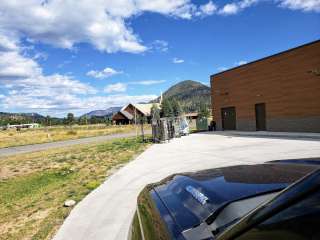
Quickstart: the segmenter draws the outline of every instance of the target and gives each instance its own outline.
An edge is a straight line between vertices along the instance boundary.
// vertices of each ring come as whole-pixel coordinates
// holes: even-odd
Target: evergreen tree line
[[[151,114],[152,118],[157,119],[165,117],[178,117],[189,111],[184,111],[184,110],[181,105],[180,102],[172,98],[164,98],[162,102],[160,110],[156,104],[153,105],[151,110]],[[204,102],[199,102],[197,105],[195,102],[195,111],[198,112],[198,116],[201,118],[206,118],[210,116],[209,108],[208,104],[202,103]]]
[[[89,118],[87,116],[83,116],[78,118],[74,117],[74,113],[68,113],[66,117],[62,118],[50,117],[49,115],[45,117],[41,117],[34,118],[25,116],[21,116],[13,118],[8,116],[0,116],[0,126],[12,125],[19,124],[38,123],[44,126],[68,125],[77,124],[81,125],[94,124],[109,124],[113,123],[111,117],[103,117],[93,116]]]

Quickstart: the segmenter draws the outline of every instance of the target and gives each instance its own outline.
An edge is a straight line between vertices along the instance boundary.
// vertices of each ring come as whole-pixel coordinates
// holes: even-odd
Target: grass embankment
[[[103,124],[89,125],[82,126],[64,127],[65,126],[56,127],[33,129],[22,129],[21,131],[17,131],[13,129],[2,131],[0,131],[0,148],[33,144],[50,142],[88,137],[107,135],[118,133],[131,132],[135,130],[135,127],[132,125],[125,125],[121,126],[117,125],[111,126],[107,126]]]
[[[34,240],[43,239],[51,239],[54,234],[62,223],[71,210],[71,208],[62,207],[66,199],[72,199],[78,202],[91,191],[101,184],[105,179],[108,174],[108,170],[127,162],[146,148],[149,143],[143,143],[139,140],[132,138],[116,140],[97,144],[70,147],[28,154],[23,154],[0,159],[0,240],[30,239]]]

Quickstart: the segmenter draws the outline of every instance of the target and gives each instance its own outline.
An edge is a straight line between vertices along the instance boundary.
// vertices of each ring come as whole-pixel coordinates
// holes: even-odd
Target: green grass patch
[[[95,180],[91,181],[86,184],[86,186],[89,190],[93,190],[99,186],[100,184],[100,182]]]
[[[32,174],[27,176],[14,178],[0,183],[0,193],[1,191],[0,200],[0,204],[9,204],[19,200],[27,196],[34,195],[40,192],[46,191],[48,187],[52,185],[57,185],[64,181],[66,181],[71,178],[72,173],[71,171],[65,169],[58,171],[50,171]]]
[[[103,183],[107,176],[108,170],[121,164],[128,162],[145,149],[149,143],[143,142],[139,139],[132,138],[109,141],[103,143],[71,147],[67,148],[53,149],[46,151],[12,156],[4,159],[0,159],[0,169],[6,169],[5,175],[0,176],[0,240],[14,240],[18,239],[35,240],[50,240],[73,208],[63,207],[64,202],[68,199],[74,199],[77,203],[89,193]]]

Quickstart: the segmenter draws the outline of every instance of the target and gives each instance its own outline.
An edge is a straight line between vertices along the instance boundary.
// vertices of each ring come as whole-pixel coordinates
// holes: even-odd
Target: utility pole
[[[135,113],[135,123],[136,135],[136,139],[138,137],[138,133],[137,124],[137,119],[136,112],[136,108],[134,105]]]

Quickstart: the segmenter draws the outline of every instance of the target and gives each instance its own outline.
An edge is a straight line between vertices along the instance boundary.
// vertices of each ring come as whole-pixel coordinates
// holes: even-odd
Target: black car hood
[[[290,184],[314,170],[316,166],[310,165],[305,165],[272,163],[274,164],[248,165],[235,166],[190,173],[179,174],[171,176],[154,186],[155,192],[162,201],[168,211],[180,230],[183,231],[194,227],[202,223],[210,216],[221,209],[228,203],[253,196],[282,190]],[[201,203],[204,199],[206,201]]]

